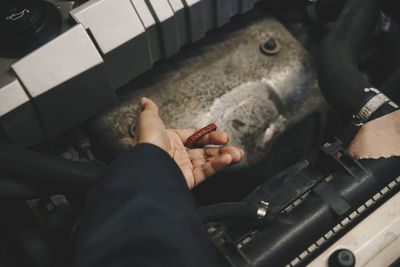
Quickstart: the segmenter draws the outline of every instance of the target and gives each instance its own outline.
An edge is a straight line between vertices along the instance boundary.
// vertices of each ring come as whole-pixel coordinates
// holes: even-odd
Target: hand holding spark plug
[[[239,162],[244,154],[238,148],[230,146],[201,148],[201,146],[212,144],[213,145],[226,145],[229,141],[229,137],[226,133],[215,131],[216,125],[211,125],[200,130],[198,129],[166,129],[165,126],[158,113],[158,106],[151,100],[147,98],[141,98],[140,103],[142,110],[136,122],[135,135],[134,133],[133,145],[141,143],[149,143],[158,146],[167,152],[175,161],[180,168],[186,180],[189,189],[193,189],[197,185],[210,176],[233,163]],[[186,149],[185,144],[190,147],[196,144],[200,147]]]

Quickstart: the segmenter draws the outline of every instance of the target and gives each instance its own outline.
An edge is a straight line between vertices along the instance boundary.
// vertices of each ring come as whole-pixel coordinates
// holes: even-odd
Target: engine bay
[[[72,266],[75,244],[88,192],[102,176],[111,162],[131,147],[141,97],[149,97],[160,107],[159,113],[167,128],[200,128],[212,122],[230,137],[230,144],[244,150],[243,159],[196,187],[192,192],[202,221],[220,255],[220,266],[398,266],[400,253],[396,245],[400,239],[400,226],[386,218],[392,240],[387,244],[371,237],[368,242],[388,248],[369,252],[340,241],[385,208],[400,218],[394,210],[398,200],[400,166],[397,154],[375,158],[357,157],[347,149],[361,127],[372,121],[398,112],[399,94],[400,33],[395,1],[359,0],[277,1],[217,0],[181,1],[124,1],[118,4],[105,0],[78,1],[44,0],[23,0],[18,5],[5,1],[1,6],[0,32],[6,36],[0,48],[0,207],[0,266]],[[124,9],[124,3],[133,8],[139,24],[132,33],[125,29],[111,38],[99,14],[110,9],[110,29],[115,30],[129,14],[113,15]],[[336,263],[343,253],[354,259],[356,265]],[[47,15],[33,16],[35,5],[46,6]],[[161,2],[167,3],[172,15],[166,18]],[[26,26],[25,15],[37,24]],[[21,24],[9,26],[12,19]],[[194,19],[201,13],[201,21]],[[335,248],[348,248],[344,252]]]

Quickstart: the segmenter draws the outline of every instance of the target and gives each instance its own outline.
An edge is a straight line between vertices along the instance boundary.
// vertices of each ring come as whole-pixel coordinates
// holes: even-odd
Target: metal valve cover
[[[153,70],[121,89],[119,93],[124,95],[119,105],[107,111],[92,122],[91,128],[97,137],[97,144],[112,158],[123,150],[128,149],[132,141],[129,131],[139,112],[138,102],[143,95],[155,101],[160,106],[160,115],[168,128],[200,128],[211,122],[215,122],[219,130],[227,132],[231,137],[230,144],[243,149],[246,155],[239,165],[243,167],[255,164],[265,157],[275,140],[286,130],[310,114],[319,110],[324,103],[317,87],[316,74],[309,55],[295,39],[277,20],[255,12],[251,13],[210,34],[196,45],[185,50],[175,57],[156,66]],[[279,52],[274,55],[265,55],[261,51],[259,46],[272,37],[279,46]]]

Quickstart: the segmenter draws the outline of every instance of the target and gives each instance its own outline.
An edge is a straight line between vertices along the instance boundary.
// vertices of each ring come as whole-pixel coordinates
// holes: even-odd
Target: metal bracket
[[[326,143],[321,147],[325,154],[326,154],[342,167],[345,171],[351,175],[354,179],[359,180],[359,178],[368,175],[368,171],[353,157],[344,149],[340,140],[336,139],[334,143]]]

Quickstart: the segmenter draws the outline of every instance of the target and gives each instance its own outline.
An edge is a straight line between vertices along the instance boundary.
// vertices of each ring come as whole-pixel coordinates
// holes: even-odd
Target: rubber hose
[[[258,221],[257,213],[258,207],[252,204],[244,202],[239,202],[235,203],[231,202],[224,203],[220,203],[200,208],[198,211],[200,218],[203,223],[220,221],[226,219],[235,219],[251,221]]]
[[[48,191],[63,189],[64,190],[79,190],[88,188],[101,177],[105,171],[105,167],[84,163],[70,161],[59,157],[40,153],[5,144],[0,144],[0,173],[10,178],[14,178],[18,181],[23,182],[37,186],[43,190]]]
[[[0,199],[5,200],[3,199],[22,200],[27,200],[37,198],[39,198],[45,195],[47,195],[43,192],[42,192],[36,188],[34,186],[19,182],[14,179],[6,178],[2,176],[0,178]]]
[[[320,56],[318,62],[318,69],[319,83],[322,93],[330,104],[341,114],[349,120],[353,119],[353,115],[357,115],[361,109],[370,99],[377,94],[372,91],[366,91],[363,89],[374,87],[359,71],[357,65],[360,52],[372,34],[378,22],[380,7],[380,1],[376,0],[351,0],[346,3],[337,21],[331,31],[323,42]],[[394,108],[389,108],[389,112],[394,110]],[[385,110],[382,115],[386,114],[388,111]],[[390,106],[386,104],[383,106]]]

